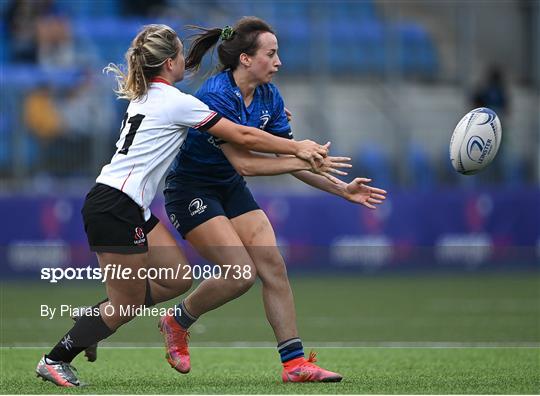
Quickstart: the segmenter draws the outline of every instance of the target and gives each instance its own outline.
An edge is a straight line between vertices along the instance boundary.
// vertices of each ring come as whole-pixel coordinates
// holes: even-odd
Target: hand
[[[363,178],[355,178],[352,182],[344,186],[343,197],[351,202],[361,204],[371,209],[376,209],[375,205],[383,203],[386,198],[387,191],[381,189],[365,185],[371,181],[371,179]]]
[[[312,167],[311,172],[324,176],[332,182],[336,184],[342,184],[343,182],[335,177],[331,175],[331,173],[344,176],[349,173],[342,171],[336,168],[350,168],[353,166],[347,162],[352,160],[348,157],[337,157],[329,156],[320,161],[316,161],[316,167]]]
[[[289,109],[285,108],[284,109],[285,113],[287,117],[288,122],[290,123],[290,122],[292,118],[292,114]]]
[[[322,146],[317,143],[310,140],[304,140],[302,141],[296,141],[297,148],[296,153],[296,157],[307,161],[311,164],[312,168],[317,168],[317,160],[322,161],[324,157],[327,157],[328,153],[328,149],[330,145],[330,142],[323,146]]]

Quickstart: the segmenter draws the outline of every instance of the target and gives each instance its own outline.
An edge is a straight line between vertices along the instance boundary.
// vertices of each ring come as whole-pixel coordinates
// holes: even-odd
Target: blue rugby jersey
[[[241,92],[235,82],[231,70],[226,70],[206,80],[195,95],[211,109],[217,112],[224,117],[236,123],[261,129],[278,136],[292,139],[293,136],[284,109],[284,102],[277,88],[272,83],[261,85],[256,88],[252,102],[249,107],[245,106]],[[193,129],[189,129],[187,137],[172,165],[166,181],[200,182],[204,184],[224,184],[229,183],[240,177],[218,146],[224,142],[208,133]]]

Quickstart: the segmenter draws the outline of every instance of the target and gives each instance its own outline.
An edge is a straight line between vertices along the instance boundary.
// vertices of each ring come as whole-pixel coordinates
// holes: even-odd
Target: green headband
[[[221,32],[220,38],[225,41],[232,39],[233,36],[235,32],[234,31],[232,27],[227,25],[227,26],[224,27]]]

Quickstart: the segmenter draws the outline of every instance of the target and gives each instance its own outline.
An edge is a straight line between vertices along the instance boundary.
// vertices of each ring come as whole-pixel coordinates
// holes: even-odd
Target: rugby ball
[[[491,109],[482,107],[472,110],[463,117],[457,125],[452,135],[450,143],[450,157],[452,165],[457,172],[466,175],[471,175],[479,172],[492,162],[498,151],[501,141],[502,131],[500,121],[496,113]]]

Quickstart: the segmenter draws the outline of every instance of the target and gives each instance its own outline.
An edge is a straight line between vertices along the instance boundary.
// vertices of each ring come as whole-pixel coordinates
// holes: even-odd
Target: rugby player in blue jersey
[[[171,221],[180,233],[202,256],[224,268],[233,264],[249,269],[251,276],[238,279],[231,277],[205,280],[178,305],[180,315],[161,317],[160,328],[165,337],[168,362],[182,374],[190,371],[190,362],[187,341],[188,329],[201,315],[222,305],[246,292],[254,283],[256,274],[262,282],[264,304],[267,317],[274,331],[283,367],[282,378],[284,382],[336,382],[342,379],[341,375],[321,368],[314,364],[315,356],[304,357],[302,342],[298,336],[293,295],[288,281],[285,263],[276,244],[276,238],[271,224],[254,199],[242,176],[290,173],[309,185],[371,208],[383,202],[386,191],[365,185],[371,180],[358,178],[349,184],[313,173],[280,161],[287,159],[265,157],[201,132],[190,130],[182,149],[177,156],[166,179],[165,195],[167,212]],[[212,109],[232,121],[240,124],[259,128],[277,136],[293,138],[282,98],[277,88],[270,81],[281,65],[276,36],[268,24],[256,17],[244,17],[234,27],[207,29],[199,28],[201,33],[196,35],[186,59],[186,70],[197,70],[205,54],[221,40],[217,48],[222,71],[205,82],[195,95]]]

